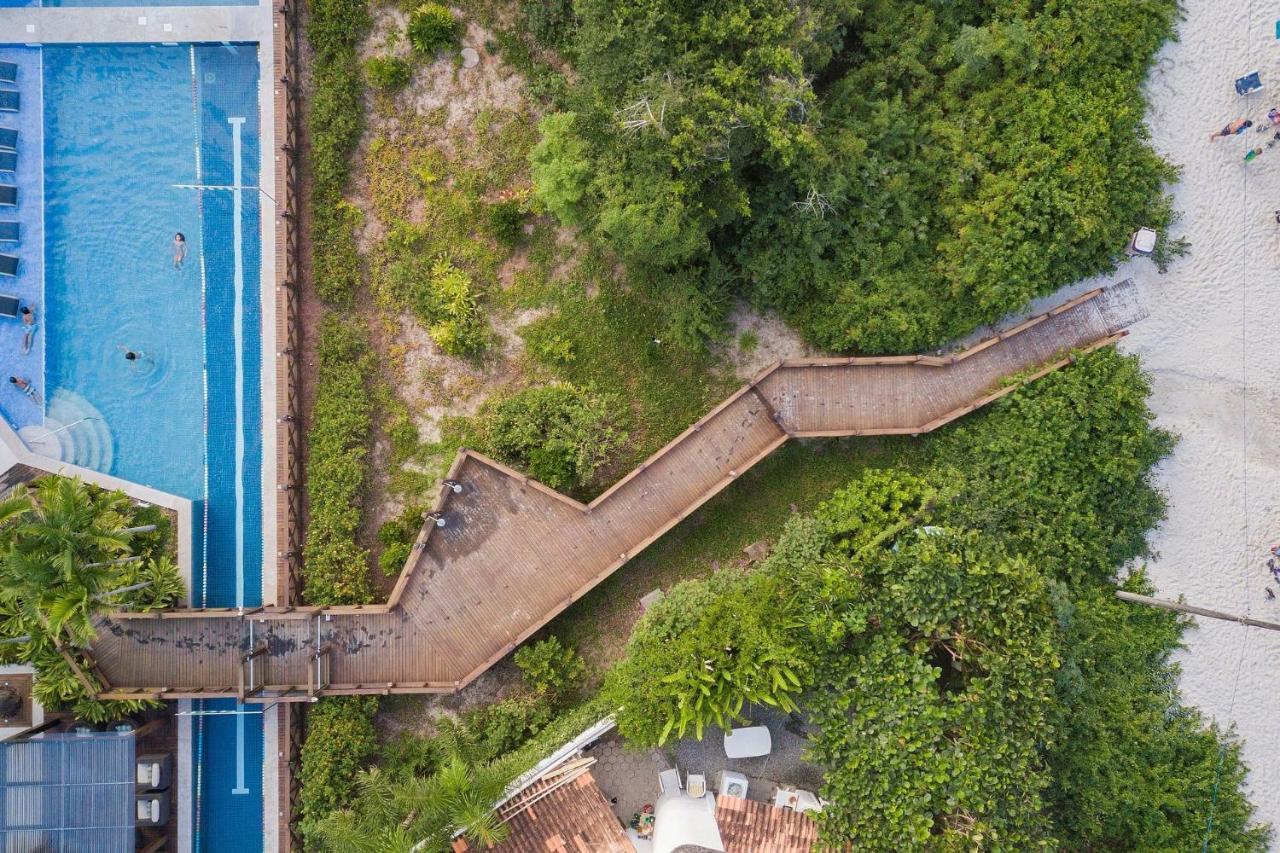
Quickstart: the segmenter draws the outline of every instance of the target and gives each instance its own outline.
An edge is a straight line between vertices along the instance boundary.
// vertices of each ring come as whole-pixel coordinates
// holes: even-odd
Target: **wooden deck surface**
[[[243,694],[252,699],[303,698],[315,693],[454,691],[472,680],[563,609],[791,437],[925,433],[1069,362],[1073,354],[1113,343],[1139,314],[1128,283],[1108,291],[1094,291],[954,356],[803,360],[778,364],[758,376],[587,507],[472,451],[462,451],[450,474],[464,486],[460,495],[443,488],[436,504],[447,524],[424,529],[388,604],[320,610],[272,608],[249,614],[171,611],[161,617],[119,614],[104,621],[92,654],[110,688],[103,695],[224,696]],[[256,648],[251,673],[241,657]]]

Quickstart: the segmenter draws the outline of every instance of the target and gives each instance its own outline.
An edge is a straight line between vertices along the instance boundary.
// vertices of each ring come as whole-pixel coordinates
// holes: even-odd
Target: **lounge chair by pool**
[[[0,150],[16,151],[18,132],[16,129],[6,128],[0,128]]]
[[[20,224],[16,221],[0,221],[0,242],[6,242],[15,243],[20,242]]]
[[[0,294],[0,317],[11,318],[17,318],[20,305],[19,297],[8,294]]]
[[[11,83],[15,83],[17,78],[18,64],[11,62],[0,62],[0,82]]]
[[[18,268],[19,259],[17,256],[0,254],[0,275],[7,276],[16,276]]]
[[[7,90],[0,90],[0,112],[19,112],[20,106],[20,96],[17,91]]]
[[[10,185],[0,185],[0,206],[16,206],[17,202],[17,187]]]
[[[11,152],[0,151],[0,172],[12,173],[16,171],[17,165],[17,156],[16,152]]]

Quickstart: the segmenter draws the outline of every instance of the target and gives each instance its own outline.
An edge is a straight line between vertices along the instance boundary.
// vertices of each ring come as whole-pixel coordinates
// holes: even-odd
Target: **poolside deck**
[[[252,611],[173,611],[158,615],[122,614],[103,620],[93,655],[110,697],[147,695],[168,698],[238,695],[251,701],[302,700],[318,694],[454,691],[472,680],[557,614],[787,440],[794,437],[918,434],[930,431],[1070,362],[1076,354],[1113,343],[1141,313],[1128,282],[1110,290],[1093,291],[954,356],[812,359],[779,363],[766,370],[592,503],[585,506],[472,451],[461,452],[450,475],[464,486],[459,495],[443,487],[437,505],[447,525],[425,528],[387,604],[357,607],[256,609]]]

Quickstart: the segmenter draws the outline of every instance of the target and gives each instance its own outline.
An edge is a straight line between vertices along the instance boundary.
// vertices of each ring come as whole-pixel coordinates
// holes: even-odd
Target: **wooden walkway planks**
[[[590,505],[582,505],[480,454],[463,450],[450,473],[464,487],[459,495],[443,488],[436,506],[446,526],[425,528],[390,601],[383,605],[297,610],[270,608],[245,615],[169,612],[161,618],[122,614],[106,621],[92,652],[109,687],[103,695],[235,695],[243,677],[242,656],[255,648],[255,683],[264,687],[255,699],[306,698],[309,693],[446,692],[468,683],[600,581],[791,437],[926,433],[1069,361],[1072,353],[1112,343],[1141,312],[1126,281],[1112,292],[1094,291],[953,356],[812,359],[778,364],[722,403]]]

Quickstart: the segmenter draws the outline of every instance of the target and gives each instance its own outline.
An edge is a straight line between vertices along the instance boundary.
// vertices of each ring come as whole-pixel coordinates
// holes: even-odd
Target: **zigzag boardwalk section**
[[[587,506],[477,453],[462,450],[449,473],[462,491],[443,486],[435,507],[446,524],[425,526],[387,604],[350,607],[166,611],[157,615],[117,613],[100,623],[100,638],[90,652],[106,698],[178,698],[236,696],[245,701],[305,701],[316,695],[454,691],[471,681],[562,610],[788,440],[793,438],[926,433],[1072,361],[1076,355],[1115,342],[1143,312],[1128,281],[1112,289],[1092,291],[953,356],[811,359],[780,362],[766,370]]]

